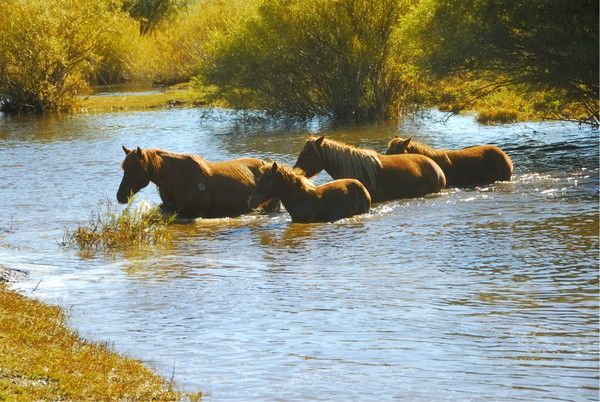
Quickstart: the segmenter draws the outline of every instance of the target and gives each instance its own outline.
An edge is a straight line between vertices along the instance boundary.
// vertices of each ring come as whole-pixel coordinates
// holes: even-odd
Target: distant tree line
[[[585,0],[203,0],[0,0],[0,100],[3,110],[38,111],[69,109],[90,84],[135,81],[170,83],[192,80],[212,97],[233,107],[263,109],[269,112],[304,118],[319,114],[352,121],[393,118],[424,105],[437,105],[444,96],[452,100],[454,111],[471,108],[481,100],[508,87],[525,100],[530,100],[542,117],[572,119],[598,125],[599,86],[598,1]]]

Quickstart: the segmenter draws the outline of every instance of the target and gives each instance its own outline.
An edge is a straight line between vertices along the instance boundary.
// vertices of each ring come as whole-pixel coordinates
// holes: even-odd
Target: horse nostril
[[[120,204],[124,204],[127,203],[127,197],[125,197],[119,194],[117,194],[117,200]]]

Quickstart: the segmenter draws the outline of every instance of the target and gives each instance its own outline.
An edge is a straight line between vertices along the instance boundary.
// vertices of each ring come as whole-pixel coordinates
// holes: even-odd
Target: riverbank
[[[141,93],[116,93],[114,96],[109,94],[100,96],[94,95],[80,97],[80,102],[75,110],[79,113],[99,113],[119,111],[128,111],[151,110],[177,107],[178,108],[187,108],[207,106],[206,95],[196,89],[193,89],[189,83],[183,83],[160,90]]]
[[[160,377],[140,362],[117,354],[106,345],[88,342],[79,337],[76,332],[66,326],[64,312],[58,307],[48,305],[21,295],[8,289],[5,282],[0,281],[0,400],[178,400],[182,399],[199,400],[202,394],[188,394],[173,389],[170,382]],[[1,267],[0,272],[2,278],[14,277],[10,270]]]
[[[166,88],[141,92],[117,92],[113,95],[108,93],[80,97],[80,102],[75,111],[79,113],[100,113],[120,111],[137,111],[173,108],[188,108],[212,106],[227,107],[224,103],[215,103],[208,100],[207,91],[202,91],[188,83],[182,83]],[[496,93],[481,100],[476,104],[467,109],[459,111],[463,114],[476,114],[478,122],[486,125],[531,121],[544,121],[544,114],[534,106],[541,100],[527,100],[512,90],[503,88]],[[447,112],[460,109],[459,105],[441,100],[436,104],[432,104],[428,106]],[[581,118],[577,112],[569,109],[567,120]]]

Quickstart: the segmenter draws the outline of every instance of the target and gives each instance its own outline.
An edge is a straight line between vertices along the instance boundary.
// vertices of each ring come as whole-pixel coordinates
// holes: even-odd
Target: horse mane
[[[420,142],[413,139],[411,139],[410,144],[409,142],[408,148],[411,152],[412,153],[416,153],[421,154],[427,156],[433,155],[437,155],[439,151],[425,144]]]
[[[194,161],[203,175],[208,175],[209,172],[206,160],[197,155],[181,153],[176,153],[155,148],[144,149],[144,164],[148,171],[159,172],[169,159],[176,160],[184,160],[189,159]]]
[[[296,170],[286,165],[280,164],[278,167],[278,171],[282,176],[285,180],[297,184],[302,188],[315,188],[314,184],[307,178]]]
[[[408,152],[411,153],[421,154],[430,157],[439,155],[440,150],[435,149],[425,144],[413,139],[412,140],[412,136],[407,149]],[[388,149],[394,145],[405,141],[407,139],[397,136],[393,138],[388,142]]]
[[[355,178],[369,186],[366,187],[376,188],[376,179],[378,171],[382,165],[377,152],[373,150],[362,149],[332,140],[326,138],[322,143],[320,148],[326,163],[331,170],[339,177]]]

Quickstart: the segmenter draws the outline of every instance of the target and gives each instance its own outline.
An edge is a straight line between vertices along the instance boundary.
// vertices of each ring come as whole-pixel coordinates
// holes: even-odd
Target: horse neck
[[[323,168],[332,178],[337,179],[343,178],[343,171],[342,166],[338,163],[334,163],[335,158],[332,158],[332,153],[340,151],[329,146],[328,140],[325,140],[321,145],[321,153],[323,161]],[[337,160],[339,161],[339,157]]]
[[[429,157],[441,166],[444,166],[448,164],[449,160],[447,155],[448,151],[444,149],[439,149],[437,150],[422,144],[415,144],[410,148],[411,153],[415,153],[423,155]]]
[[[146,170],[148,173],[150,181],[158,186],[160,185],[162,169],[163,165],[162,152],[158,150],[150,149],[145,151],[145,162],[144,160]]]
[[[350,147],[343,145],[331,147],[326,139],[321,146],[321,152],[324,170],[334,179],[349,178],[353,178],[362,182],[370,188],[376,188],[377,172],[381,167],[381,163],[376,156],[369,156],[372,160],[373,166],[363,164],[356,166],[356,159],[346,164],[343,159],[357,158],[352,154],[355,151]],[[361,162],[365,157],[361,155]]]
[[[155,149],[157,150],[148,150],[147,157],[146,168],[153,183],[160,187],[164,179],[170,179],[167,175],[172,174],[173,169],[168,169],[169,165],[177,170],[177,165],[181,166],[186,160],[187,155],[172,154],[166,151]],[[208,175],[211,168],[211,163],[198,156],[193,156],[194,161],[202,172],[203,175]],[[170,174],[167,170],[171,170]]]
[[[280,182],[280,187],[278,195],[285,208],[289,211],[294,209],[297,205],[311,195],[314,190],[305,183],[301,178],[296,176],[292,173],[284,170],[279,170],[280,174],[278,175]]]

